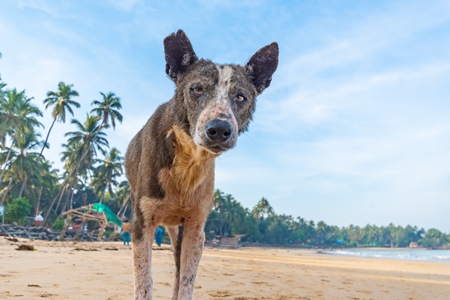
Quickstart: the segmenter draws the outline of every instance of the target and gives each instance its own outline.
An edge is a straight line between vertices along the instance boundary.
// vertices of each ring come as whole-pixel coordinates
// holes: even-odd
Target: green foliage
[[[65,224],[63,220],[59,219],[58,219],[53,223],[52,228],[55,230],[61,230],[63,229]]]
[[[411,242],[418,242],[421,247],[439,247],[450,242],[449,236],[436,229],[425,230],[410,226],[403,227],[392,224],[380,227],[368,224],[364,227],[351,225],[347,227],[330,226],[323,221],[316,222],[305,220],[299,217],[295,219],[289,215],[280,215],[276,213],[266,198],[262,198],[251,211],[243,208],[241,204],[230,195],[227,195],[217,189],[214,194],[213,207],[205,227],[205,231],[208,238],[212,238],[209,232],[214,231],[215,235],[244,234],[243,242],[257,243],[276,245],[301,245],[307,247],[342,247],[370,247],[374,246],[381,247],[408,247]]]
[[[441,246],[441,245],[449,243],[450,240],[448,235],[446,235],[438,230],[433,228],[428,230],[427,230],[423,238],[419,240],[419,244],[424,247],[432,247],[432,248]]]
[[[29,215],[31,211],[31,207],[32,207],[30,203],[26,198],[20,197],[12,200],[12,202],[5,206],[5,222],[8,223],[16,222],[19,224],[23,224],[24,222],[24,218]]]

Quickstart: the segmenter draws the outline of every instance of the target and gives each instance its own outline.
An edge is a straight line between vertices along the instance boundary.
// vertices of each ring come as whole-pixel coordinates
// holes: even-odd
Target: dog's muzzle
[[[217,153],[220,152],[225,151],[235,146],[236,138],[236,134],[235,130],[230,122],[226,120],[220,119],[213,119],[206,124],[205,129],[207,140],[205,146],[210,150]]]

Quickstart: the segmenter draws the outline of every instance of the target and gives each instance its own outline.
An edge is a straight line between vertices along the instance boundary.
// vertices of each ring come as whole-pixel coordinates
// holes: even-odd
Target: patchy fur
[[[160,105],[145,125],[130,142],[125,158],[126,174],[130,184],[133,207],[132,234],[135,287],[135,300],[152,300],[151,255],[151,247],[154,232],[159,225],[166,226],[174,250],[175,272],[172,300],[183,299],[192,299],[194,284],[205,241],[204,226],[211,209],[214,189],[214,159],[222,153],[234,147],[236,143],[238,135],[248,129],[256,103],[256,98],[270,83],[278,64],[278,45],[273,43],[260,49],[249,61],[246,66],[232,65],[218,65],[208,60],[198,59],[189,40],[182,30],[167,36],[164,42],[167,75],[176,83],[175,95],[170,101]]]

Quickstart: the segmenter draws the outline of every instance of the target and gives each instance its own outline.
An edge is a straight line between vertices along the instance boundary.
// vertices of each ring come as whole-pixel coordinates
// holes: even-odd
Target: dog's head
[[[187,36],[183,31],[179,30],[165,38],[164,43],[166,63],[166,73],[176,84],[176,94],[174,98],[180,110],[180,114],[184,114],[184,121],[189,123],[188,130],[195,143],[209,151],[218,154],[234,147],[239,134],[247,129],[255,108],[256,97],[271,84],[272,75],[278,66],[278,43],[273,43],[262,48],[254,54],[245,66],[227,64],[219,65],[208,60],[198,59]]]

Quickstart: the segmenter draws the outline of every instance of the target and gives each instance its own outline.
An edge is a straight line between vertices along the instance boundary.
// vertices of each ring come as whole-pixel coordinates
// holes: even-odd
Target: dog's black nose
[[[206,132],[208,137],[212,140],[218,142],[223,142],[229,139],[232,135],[233,128],[232,127],[230,123],[226,121],[218,119],[214,119],[207,123],[206,128]]]

